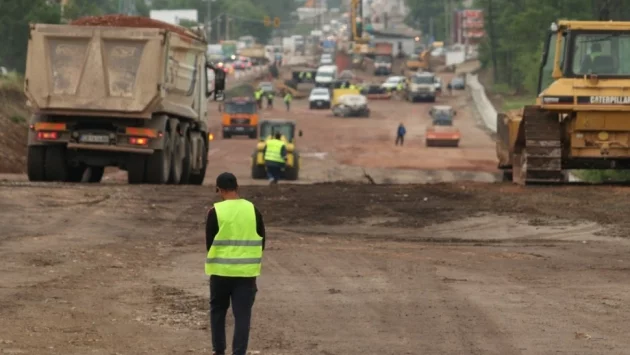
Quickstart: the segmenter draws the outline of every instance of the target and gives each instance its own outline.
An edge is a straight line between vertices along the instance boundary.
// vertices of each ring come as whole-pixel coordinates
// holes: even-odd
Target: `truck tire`
[[[172,151],[171,164],[168,183],[171,184],[180,184],[182,175],[183,167],[183,160],[185,156],[185,151],[186,139],[177,133],[171,133],[174,135],[172,141],[173,143],[171,153]]]
[[[294,152],[294,166],[290,168],[288,167],[286,168],[285,173],[285,179],[287,180],[294,181],[298,180],[299,176],[300,164],[300,156],[298,152]]]
[[[87,168],[85,165],[82,164],[78,166],[69,167],[68,170],[68,178],[67,182],[71,182],[78,183],[83,182],[83,178]]]
[[[192,163],[191,158],[192,150],[190,136],[189,138],[188,133],[185,137],[184,151],[184,155],[182,167],[182,173],[180,181],[180,184],[189,184],[192,171],[191,169]]]
[[[163,141],[163,148],[154,152],[148,159],[146,169],[146,174],[147,182],[151,184],[164,184],[168,182],[170,177],[172,156],[173,156],[172,147],[172,139],[170,130],[167,129],[164,134]]]
[[[189,181],[190,184],[195,185],[202,185],[205,178],[207,168],[208,164],[208,142],[204,140],[203,163],[202,167],[199,173],[191,173]],[[202,132],[202,134],[204,134],[207,138],[207,133]]]
[[[229,133],[225,133],[224,131],[223,135],[223,139],[230,139],[232,138],[230,134]]]
[[[128,160],[127,166],[128,184],[141,184],[146,182],[145,175],[146,177],[146,172],[147,160],[145,156],[141,155],[131,155]]]
[[[258,133],[256,132],[254,132],[250,134],[249,137],[251,139],[257,139],[258,137]]]
[[[27,173],[29,181],[35,182],[39,182],[46,181],[45,172],[45,164],[46,146],[29,146],[27,156]]]
[[[251,175],[252,179],[265,179],[267,176],[267,174],[265,166],[256,164],[256,159],[257,153],[253,153],[252,155],[251,170]]]
[[[47,146],[45,157],[45,176],[47,181],[55,181],[64,182],[68,181],[69,175],[69,169],[67,165],[66,158],[66,147],[58,145]]]
[[[88,175],[87,182],[90,183],[100,183],[102,180],[104,173],[104,167],[95,167],[93,166],[88,168]]]

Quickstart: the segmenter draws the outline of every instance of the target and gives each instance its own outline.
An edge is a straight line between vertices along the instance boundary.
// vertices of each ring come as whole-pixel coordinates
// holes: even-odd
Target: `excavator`
[[[543,54],[539,69],[537,95],[535,104],[526,106],[518,113],[499,113],[497,117],[497,154],[504,181],[511,181],[520,185],[561,183],[568,180],[567,170],[578,169],[630,169],[630,94],[627,90],[630,84],[630,22],[600,21],[572,21],[562,20],[551,24],[544,46]]]
[[[369,47],[369,35],[363,31],[363,21],[362,0],[351,0],[350,19],[351,32],[350,37],[350,41],[352,42],[353,62],[362,62],[362,58],[369,54],[372,51]]]

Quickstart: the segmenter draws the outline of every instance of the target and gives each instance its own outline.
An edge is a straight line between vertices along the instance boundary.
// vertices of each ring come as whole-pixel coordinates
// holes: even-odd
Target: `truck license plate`
[[[107,144],[111,141],[110,140],[108,135],[85,134],[84,134],[80,136],[80,142],[85,143],[96,143]]]

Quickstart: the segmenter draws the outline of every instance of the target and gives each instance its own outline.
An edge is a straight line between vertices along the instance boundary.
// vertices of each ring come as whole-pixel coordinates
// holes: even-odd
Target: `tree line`
[[[573,20],[630,20],[630,4],[625,0],[475,0],[475,8],[484,9],[486,38],[480,49],[480,60],[485,68],[491,69],[494,83],[507,87],[515,94],[535,94],[541,57],[545,38],[552,22],[562,19]],[[621,5],[625,2],[626,6]]]
[[[211,42],[220,40],[219,34],[225,36],[225,23],[229,20],[229,31],[231,39],[246,35],[254,35],[260,42],[265,42],[272,33],[273,28],[264,26],[263,20],[265,16],[279,17],[284,28],[295,23],[291,16],[299,4],[292,0],[215,0],[211,2],[212,31]],[[0,5],[0,37],[4,42],[0,49],[0,65],[12,70],[24,71],[29,29],[29,23],[39,23],[58,24],[62,22],[62,12],[60,6],[56,1],[42,0],[1,0]],[[72,20],[79,17],[119,13],[119,0],[70,0],[68,4],[63,10],[63,19]],[[208,0],[151,0],[151,6],[144,0],[133,0],[137,15],[148,16],[151,9],[197,9],[200,23],[206,23]]]

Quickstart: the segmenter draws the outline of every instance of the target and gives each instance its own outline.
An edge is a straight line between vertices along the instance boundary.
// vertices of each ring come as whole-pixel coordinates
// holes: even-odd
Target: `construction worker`
[[[402,122],[401,122],[397,129],[397,137],[395,143],[396,146],[400,144],[402,146],[404,142],[404,137],[406,134],[406,129]]]
[[[276,132],[272,139],[267,140],[263,153],[266,169],[270,184],[277,184],[281,176],[283,168],[285,169],[287,152],[285,143],[281,139],[282,137],[280,132]]]
[[[593,71],[596,58],[597,58],[603,55],[602,53],[601,44],[596,42],[596,43],[591,44],[590,48],[590,52],[583,57],[581,65],[581,72],[585,74]]]
[[[287,90],[284,96],[284,100],[287,110],[287,112],[290,111],[290,107],[292,99],[292,96],[290,92],[288,91]]]
[[[275,97],[275,93],[273,92],[269,92],[266,94],[267,100],[267,107],[268,109],[272,109],[273,107],[273,102]]]
[[[232,355],[246,355],[249,337],[252,310],[257,290],[256,278],[260,275],[263,252],[265,245],[265,229],[262,216],[252,203],[239,197],[237,179],[233,174],[226,172],[219,175],[216,180],[216,192],[220,194],[223,201],[215,204],[208,212],[206,226],[206,243],[207,257],[205,265],[205,272],[210,278],[210,320],[213,351],[213,355],[226,355],[226,316],[231,302],[234,316],[234,330],[232,348]]]
[[[259,109],[262,109],[262,97],[264,93],[264,91],[260,88],[254,92],[254,93],[257,104]]]

